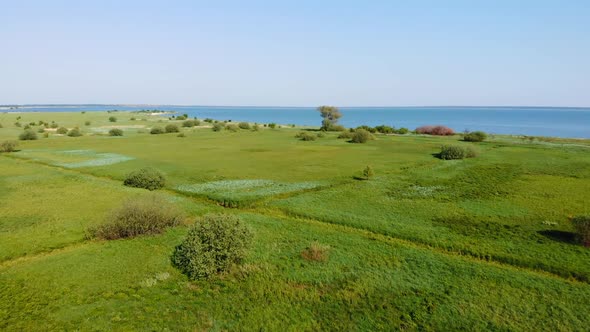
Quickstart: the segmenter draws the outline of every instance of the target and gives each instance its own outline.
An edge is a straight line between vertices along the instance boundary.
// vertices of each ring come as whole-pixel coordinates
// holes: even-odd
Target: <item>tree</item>
[[[364,176],[366,180],[369,180],[373,175],[374,177],[374,171],[372,167],[368,165],[367,165],[363,171],[363,176]]]
[[[337,107],[331,106],[324,106],[319,106],[317,110],[320,112],[322,119],[323,117],[321,130],[330,130],[337,124],[338,120],[342,115]]]

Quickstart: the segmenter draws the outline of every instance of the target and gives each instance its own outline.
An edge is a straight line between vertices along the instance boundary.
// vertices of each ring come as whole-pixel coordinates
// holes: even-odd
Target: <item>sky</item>
[[[468,0],[404,1],[380,0],[190,1],[109,0],[65,1],[0,0],[0,104],[70,103],[285,106],[314,106],[326,104],[341,106],[430,106],[437,105],[590,106],[590,1]]]

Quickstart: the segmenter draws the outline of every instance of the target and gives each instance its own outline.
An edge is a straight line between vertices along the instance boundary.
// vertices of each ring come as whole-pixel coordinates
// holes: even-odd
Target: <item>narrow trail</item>
[[[438,254],[468,262],[486,265],[499,268],[505,268],[517,271],[530,273],[536,276],[547,277],[570,283],[590,284],[590,282],[564,276],[545,270],[528,267],[501,261],[493,258],[485,259],[457,250],[451,250],[438,246],[431,245],[427,243],[403,238],[329,221],[321,220],[302,215],[284,211],[279,208],[269,207],[266,203],[274,200],[297,195],[303,192],[296,192],[260,200],[264,205],[257,205],[247,208],[228,208],[226,209],[265,216],[288,222],[303,222],[309,224],[327,226],[345,233],[352,234],[387,243],[422,250],[432,251]],[[33,261],[49,256],[72,251],[96,242],[92,240],[84,240],[57,249],[45,251],[31,255],[23,256],[0,262],[0,269],[11,267],[21,263]],[[35,160],[12,156],[6,156],[24,162],[37,164],[42,166],[91,178],[120,185],[120,180],[104,176],[98,176],[78,170],[63,167]],[[190,195],[171,189],[162,189],[166,194],[185,198],[196,203],[212,206],[221,207],[219,203],[201,196]],[[335,187],[349,183],[343,182],[329,187]]]

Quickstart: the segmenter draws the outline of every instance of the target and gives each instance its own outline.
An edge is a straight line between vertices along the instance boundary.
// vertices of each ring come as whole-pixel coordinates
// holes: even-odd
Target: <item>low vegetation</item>
[[[124,185],[126,186],[146,189],[151,191],[163,188],[165,186],[166,182],[165,176],[159,171],[153,168],[149,167],[145,167],[127,174],[124,180]]]
[[[72,137],[78,137],[83,136],[82,132],[78,128],[74,128],[70,130],[69,130],[67,134],[67,136]]]
[[[150,131],[150,134],[156,135],[159,134],[164,134],[165,132],[163,128],[158,126],[153,127]]]
[[[305,131],[301,131],[295,135],[295,138],[297,138],[303,141],[314,141],[317,139],[317,135],[313,134],[310,133]]]
[[[13,140],[8,140],[0,143],[0,152],[14,152],[18,146],[18,142]]]
[[[56,133],[62,135],[66,135],[68,133],[68,129],[64,127],[59,127],[56,131]]]
[[[192,280],[207,279],[219,273],[228,271],[232,264],[240,263],[246,256],[252,241],[252,234],[250,230],[237,215],[226,214],[209,214],[198,220],[189,231],[182,243],[176,247],[172,256],[172,264]]]
[[[477,153],[472,147],[468,146],[463,146],[445,145],[441,147],[441,150],[438,155],[440,159],[446,160],[450,160],[470,158],[476,157]]]
[[[365,143],[369,141],[370,140],[374,139],[373,135],[368,131],[364,129],[359,129],[355,130],[350,141],[350,142],[355,143]]]
[[[118,128],[114,128],[109,130],[109,136],[123,136],[124,134],[123,130]]]
[[[108,214],[104,223],[94,228],[91,228],[89,232],[92,236],[108,240],[112,240],[122,238],[128,238],[146,234],[155,234],[162,233],[166,228],[178,225],[182,220],[181,213],[177,207],[160,196],[152,195],[147,195],[129,199],[123,203],[120,207]]]
[[[322,244],[316,241],[314,241],[306,248],[301,252],[301,257],[306,260],[311,261],[320,262],[324,262],[328,260],[330,247]]]
[[[24,131],[19,135],[19,139],[22,140],[37,140],[38,138],[37,133],[34,131],[30,129]]]
[[[446,136],[453,135],[455,134],[454,130],[450,128],[445,126],[438,125],[436,126],[423,126],[416,128],[415,132],[418,134],[424,134],[442,136]]]
[[[168,133],[178,133],[180,131],[178,126],[174,124],[169,124],[165,126],[165,132]]]
[[[469,132],[465,134],[464,133],[463,139],[464,141],[471,142],[482,142],[487,139],[487,135],[485,132],[481,131],[472,131],[474,132]]]
[[[575,229],[576,229],[577,235],[583,245],[590,248],[590,215],[580,215],[580,216],[573,217],[571,221]]]

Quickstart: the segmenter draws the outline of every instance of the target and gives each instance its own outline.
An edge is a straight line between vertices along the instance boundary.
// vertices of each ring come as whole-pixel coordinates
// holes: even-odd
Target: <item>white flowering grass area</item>
[[[26,150],[17,153],[20,157],[66,168],[70,168],[93,167],[110,165],[131,160],[135,158],[115,153],[101,153],[91,150]]]
[[[236,207],[247,205],[261,199],[275,195],[288,193],[317,188],[323,185],[321,182],[306,182],[288,183],[259,179],[251,179],[249,180],[223,180],[197,184],[176,186],[176,189],[181,192],[186,193],[201,195],[220,202],[225,206]]]

